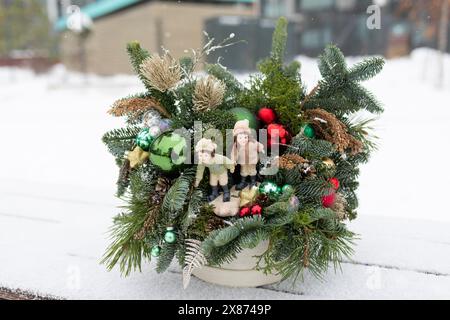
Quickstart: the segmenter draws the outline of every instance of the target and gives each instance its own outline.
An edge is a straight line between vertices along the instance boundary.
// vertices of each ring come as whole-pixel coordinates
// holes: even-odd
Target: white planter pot
[[[193,275],[202,280],[207,282],[224,286],[237,287],[256,287],[276,283],[282,280],[282,276],[274,274],[265,274],[261,271],[255,270],[258,259],[254,256],[259,256],[267,250],[268,243],[266,240],[253,249],[245,249],[238,254],[236,259],[230,263],[223,264],[219,267],[214,267],[206,266],[193,270]]]

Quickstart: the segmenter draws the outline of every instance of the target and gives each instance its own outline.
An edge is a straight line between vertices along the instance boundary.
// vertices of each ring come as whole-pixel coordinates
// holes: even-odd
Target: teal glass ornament
[[[310,138],[314,138],[315,136],[315,131],[312,125],[308,124],[306,124],[303,129],[303,132],[306,137]]]
[[[259,189],[260,193],[265,194],[271,199],[276,201],[281,194],[281,188],[277,185],[274,183],[270,181],[264,181],[264,182],[260,184]]]
[[[143,128],[139,133],[136,138],[136,142],[137,146],[144,150],[144,151],[148,151],[153,140],[153,138],[150,132],[149,133],[149,128]]]
[[[158,257],[160,255],[161,251],[161,247],[158,245],[156,245],[152,247],[151,252],[151,256],[156,257]]]
[[[165,229],[167,230],[166,231],[164,235],[164,241],[167,243],[172,244],[176,242],[176,234],[173,227],[169,227]]]

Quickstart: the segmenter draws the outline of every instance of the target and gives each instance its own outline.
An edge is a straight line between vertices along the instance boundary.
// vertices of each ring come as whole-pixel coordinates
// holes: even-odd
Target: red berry
[[[289,136],[289,132],[285,129],[283,125],[277,124],[271,123],[273,124],[269,124],[267,128],[267,132],[269,137],[269,142],[270,146],[273,144],[279,143],[286,144]]]
[[[335,194],[334,192],[330,194],[322,197],[322,203],[323,207],[328,208],[332,207],[335,202]]]
[[[258,112],[258,118],[263,122],[266,124],[271,124],[276,118],[275,112],[271,109],[266,107],[262,107]]]
[[[337,178],[333,177],[334,178],[330,178],[329,182],[330,180],[330,182],[333,186],[334,190],[337,190],[339,188],[340,184],[339,180]]]
[[[251,214],[254,215],[261,215],[262,211],[262,207],[259,205],[255,205],[251,207]]]
[[[248,207],[244,207],[240,209],[239,216],[242,217],[243,217],[250,214],[250,208]]]

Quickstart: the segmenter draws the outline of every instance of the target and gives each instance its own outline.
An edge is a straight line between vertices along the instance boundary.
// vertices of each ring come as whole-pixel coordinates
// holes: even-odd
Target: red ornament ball
[[[244,207],[240,209],[239,214],[240,217],[243,217],[250,214],[250,208],[248,207]]]
[[[257,115],[260,120],[266,124],[270,124],[274,122],[276,118],[275,112],[271,109],[266,107],[264,107],[259,110]]]
[[[335,201],[335,194],[334,192],[330,194],[322,197],[322,203],[323,207],[328,208],[332,207],[334,205]]]
[[[251,210],[251,214],[254,215],[261,215],[262,211],[262,207],[260,205],[256,204],[257,205],[253,205],[250,210]]]
[[[330,180],[330,182],[333,186],[334,190],[337,190],[339,188],[340,184],[339,180],[337,178],[333,177],[334,178],[330,178],[329,182]]]
[[[276,143],[286,144],[288,141],[289,136],[289,132],[285,129],[283,125],[279,124],[273,124],[273,123],[268,125],[267,129],[268,135],[268,142],[269,146],[272,146],[272,144],[278,144]]]

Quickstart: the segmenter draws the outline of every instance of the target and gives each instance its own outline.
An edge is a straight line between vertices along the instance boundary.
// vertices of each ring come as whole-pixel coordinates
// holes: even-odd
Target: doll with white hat
[[[256,167],[259,160],[259,153],[264,152],[264,148],[263,144],[257,141],[252,135],[248,120],[244,119],[236,122],[233,131],[234,141],[232,149],[231,158],[235,163],[240,165],[241,182],[236,185],[236,190],[241,190],[248,186],[251,188],[256,185],[256,180],[257,172]],[[246,182],[250,177],[250,183]]]
[[[208,201],[211,202],[219,196],[219,184],[223,191],[223,202],[230,202],[230,192],[228,186],[228,169],[233,174],[235,167],[234,162],[230,159],[222,155],[216,153],[217,145],[210,139],[203,138],[195,145],[195,151],[198,157],[198,163],[195,184],[197,188],[203,178],[205,168],[209,168],[210,177],[209,181],[212,191],[208,197]]]

